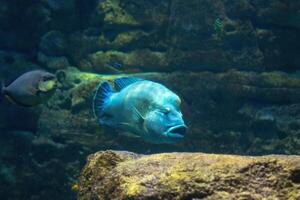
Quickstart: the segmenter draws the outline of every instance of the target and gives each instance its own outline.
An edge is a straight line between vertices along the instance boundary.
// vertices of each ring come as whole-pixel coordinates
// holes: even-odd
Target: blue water
[[[156,0],[152,1],[72,0],[59,1],[55,0],[1,0],[0,13],[0,78],[7,87],[24,73],[36,69],[42,69],[56,75],[58,81],[56,90],[49,100],[44,100],[42,104],[31,107],[23,107],[2,95],[0,105],[0,199],[10,200],[63,199],[76,199],[76,193],[70,188],[78,182],[78,177],[88,155],[97,151],[110,149],[132,151],[137,153],[148,154],[164,152],[200,152],[243,155],[292,154],[300,155],[300,47],[299,2],[236,0],[219,1],[201,0]],[[157,82],[165,86],[180,97],[181,101],[180,109],[187,127],[187,132],[183,139],[174,144],[154,144],[126,131],[101,125],[93,115],[92,106],[94,94],[97,86],[103,79],[111,81],[117,77],[133,76]],[[34,91],[22,86],[19,90]]]

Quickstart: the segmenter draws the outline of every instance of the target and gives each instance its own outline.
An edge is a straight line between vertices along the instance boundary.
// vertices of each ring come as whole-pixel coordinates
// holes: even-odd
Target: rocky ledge
[[[168,153],[148,155],[140,155],[128,152],[112,151],[101,151],[89,156],[88,161],[81,174],[80,181],[78,187],[78,199],[82,200],[97,199],[161,199],[175,199],[179,200],[194,199],[300,199],[300,156],[276,156],[278,155],[255,157],[231,155],[224,155],[197,153]]]

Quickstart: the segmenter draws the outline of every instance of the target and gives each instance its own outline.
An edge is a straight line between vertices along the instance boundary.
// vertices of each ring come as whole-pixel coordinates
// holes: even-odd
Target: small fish
[[[122,69],[123,68],[123,64],[119,62],[114,62],[110,65],[113,67],[117,69]]]
[[[33,70],[35,71],[30,71],[24,74],[19,77],[9,85],[6,88],[2,82],[1,95],[6,97],[13,102],[19,105],[27,107],[35,106],[45,102],[53,95],[56,88],[57,81],[55,75],[45,71],[39,70]]]
[[[161,84],[150,81],[137,78],[119,78],[113,81],[116,91],[114,91],[111,85],[106,81],[99,84],[94,97],[93,108],[94,113],[100,124],[130,132],[146,141],[154,143],[175,143],[183,139],[187,128],[182,117],[180,107],[181,99],[174,93]]]
[[[214,29],[218,37],[222,37],[224,33],[224,25],[223,21],[219,18],[217,18],[214,23]]]

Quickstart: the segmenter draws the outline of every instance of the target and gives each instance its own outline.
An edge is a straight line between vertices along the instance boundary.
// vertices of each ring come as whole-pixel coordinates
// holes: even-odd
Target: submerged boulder
[[[81,174],[78,190],[78,200],[101,199],[176,199],[180,200],[187,199],[300,199],[300,156],[274,156],[252,157],[232,155],[224,155],[197,153],[170,153],[147,155],[139,155],[129,152],[107,151],[102,151],[89,156],[88,161]]]

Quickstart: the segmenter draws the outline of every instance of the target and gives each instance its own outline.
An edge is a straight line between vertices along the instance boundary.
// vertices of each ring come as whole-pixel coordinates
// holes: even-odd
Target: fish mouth
[[[170,137],[177,138],[183,138],[185,136],[187,128],[187,126],[183,124],[179,125],[173,126],[166,131],[166,135]]]

